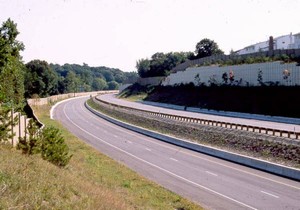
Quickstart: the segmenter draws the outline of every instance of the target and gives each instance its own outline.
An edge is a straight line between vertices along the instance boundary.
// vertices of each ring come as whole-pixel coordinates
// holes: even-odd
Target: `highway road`
[[[122,105],[128,107],[132,107],[138,109],[145,110],[162,113],[176,115],[190,117],[202,119],[218,121],[230,123],[234,123],[244,125],[248,125],[267,128],[276,129],[294,132],[300,132],[300,125],[291,124],[283,123],[253,119],[238,118],[232,117],[215,115],[199,113],[184,111],[165,108],[159,107],[154,106],[140,103],[132,102],[116,98],[114,94],[106,94],[104,95],[97,96],[97,97],[104,101],[109,102],[113,104],[117,104]]]
[[[198,203],[209,209],[300,209],[300,182],[287,179],[229,162],[172,145],[156,140],[117,126],[106,121],[94,115],[85,108],[84,101],[88,98],[77,98],[75,99],[66,101],[57,105],[53,112],[54,119],[58,120],[73,133],[81,139],[92,146],[96,149],[130,168],[140,174],[172,191]]]

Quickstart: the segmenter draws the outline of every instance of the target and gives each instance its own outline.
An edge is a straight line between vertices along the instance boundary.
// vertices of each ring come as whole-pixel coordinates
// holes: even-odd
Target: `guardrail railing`
[[[95,97],[96,100],[101,102],[102,103],[112,106],[129,110],[144,112],[154,116],[171,119],[184,122],[197,123],[197,124],[213,126],[221,127],[231,129],[241,130],[246,131],[258,133],[274,136],[284,137],[292,139],[300,139],[300,132],[296,132],[277,129],[268,128],[257,126],[248,125],[233,123],[219,121],[211,120],[182,116],[169,114],[138,109],[108,102],[100,99],[101,98]]]

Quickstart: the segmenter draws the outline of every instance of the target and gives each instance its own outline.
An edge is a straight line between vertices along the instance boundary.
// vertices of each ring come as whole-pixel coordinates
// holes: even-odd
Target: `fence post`
[[[12,146],[14,146],[14,125],[13,127],[14,121],[14,116],[13,118],[14,113],[14,109],[12,107],[11,112],[11,131],[12,137],[11,138],[12,142],[11,140]]]
[[[21,114],[19,111],[18,115],[19,125],[19,138],[18,138],[20,141],[21,133]]]

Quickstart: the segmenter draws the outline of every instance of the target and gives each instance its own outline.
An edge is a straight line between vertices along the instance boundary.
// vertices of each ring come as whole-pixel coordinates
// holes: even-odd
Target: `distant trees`
[[[212,40],[206,38],[201,40],[201,41],[197,43],[195,53],[191,52],[174,52],[164,53],[158,52],[152,55],[150,59],[141,59],[137,61],[136,66],[139,76],[143,78],[148,77],[163,76],[167,76],[173,68],[179,64],[184,62],[188,59],[191,60],[218,54],[224,54],[223,50],[220,50],[217,43]]]
[[[107,82],[102,78],[95,78],[93,81],[92,85],[92,89],[97,90],[104,90],[108,88],[107,86]]]
[[[138,71],[139,76],[143,78],[146,77],[163,76],[167,76],[172,68],[173,68],[177,65],[184,62],[189,58],[191,57],[192,53],[190,52],[171,52],[164,54],[166,53],[157,52],[151,56],[151,59],[141,59],[137,61],[136,67]]]
[[[127,83],[128,82],[133,83],[137,80],[138,76],[136,72],[124,72],[118,69],[111,68],[100,66],[102,67],[90,67],[86,64],[82,65],[74,64],[65,64],[61,66],[57,64],[50,64],[50,67],[57,73],[59,78],[58,85],[60,93],[79,92],[86,91],[92,91],[118,89],[119,85],[123,83]]]
[[[75,73],[73,71],[69,71],[66,76],[64,80],[64,86],[65,84],[64,89],[66,91],[63,91],[69,93],[72,92],[77,92],[77,88],[79,83],[79,79],[77,78]]]
[[[118,89],[121,83],[135,83],[138,77],[137,72],[124,72],[118,69],[103,67],[90,67],[86,64],[81,65],[75,64],[66,64],[62,65],[54,64],[49,64],[45,61],[37,60],[33,60],[26,64],[25,68],[25,96],[28,98],[35,96],[44,97],[51,95],[67,93],[90,91],[109,90]]]
[[[109,90],[118,89],[120,84],[129,82],[133,83],[137,80],[138,76],[136,72],[124,72],[120,70],[106,67],[90,67],[86,64],[81,65],[75,64],[66,64],[62,65],[54,64],[49,64],[45,61],[37,60],[33,60],[26,64],[25,68],[25,95],[28,99],[33,96],[45,97],[51,95],[67,93],[90,91]]]

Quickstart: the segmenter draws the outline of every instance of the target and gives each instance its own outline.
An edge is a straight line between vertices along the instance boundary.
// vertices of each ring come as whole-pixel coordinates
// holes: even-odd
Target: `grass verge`
[[[14,149],[9,146],[0,144],[0,209],[202,209],[199,206],[163,188],[152,182],[145,179],[124,166],[103,155],[71,134],[58,122],[50,119],[49,114],[50,107],[46,106],[34,107],[37,117],[47,126],[51,125],[60,128],[73,156],[68,166],[64,168],[59,168],[35,155],[31,156],[22,155],[21,152]]]

